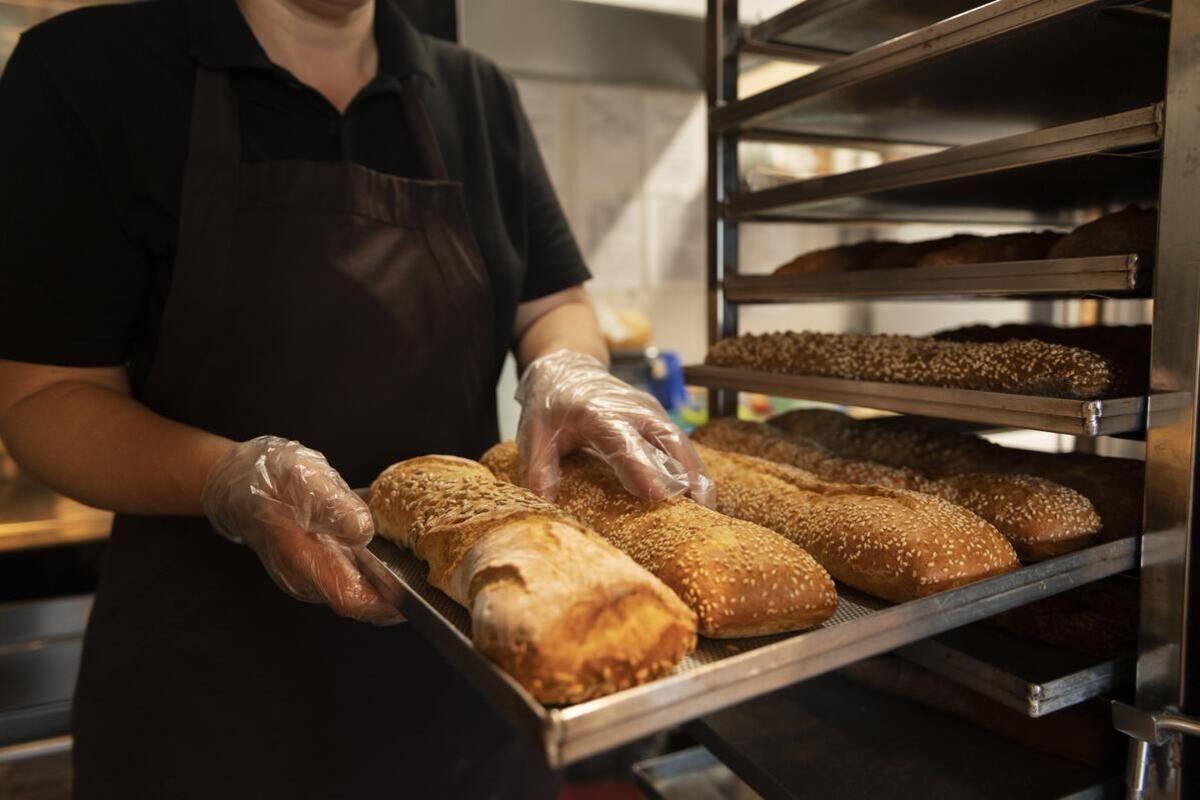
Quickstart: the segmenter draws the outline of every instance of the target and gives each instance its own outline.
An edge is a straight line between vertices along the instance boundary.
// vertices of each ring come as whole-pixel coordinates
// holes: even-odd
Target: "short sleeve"
[[[100,158],[87,131],[40,56],[36,39],[26,35],[18,44],[0,78],[0,358],[30,362],[74,366],[109,366],[124,363],[129,357],[137,331],[144,318],[151,273],[148,255],[134,245],[119,221],[114,198],[106,188]]]
[[[558,199],[545,166],[528,120],[515,89],[509,83],[516,106],[518,145],[521,159],[528,235],[526,274],[521,296],[521,302],[533,300],[582,284],[591,276]]]

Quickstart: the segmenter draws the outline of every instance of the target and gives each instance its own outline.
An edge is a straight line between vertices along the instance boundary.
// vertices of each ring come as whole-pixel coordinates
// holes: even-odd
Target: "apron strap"
[[[211,69],[198,65],[190,126],[189,157],[193,159],[236,163],[240,162],[241,139],[237,106],[227,71]]]
[[[401,99],[408,130],[427,170],[429,179],[444,181],[451,180],[437,138],[415,80],[410,78],[403,83],[401,94]]]

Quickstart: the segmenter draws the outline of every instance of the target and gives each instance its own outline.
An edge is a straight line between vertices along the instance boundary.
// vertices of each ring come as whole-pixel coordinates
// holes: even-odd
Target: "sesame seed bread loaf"
[[[993,527],[964,509],[929,495],[880,487],[842,485],[820,481],[809,472],[784,464],[696,445],[717,486],[718,507],[722,512],[771,528],[806,548],[836,579],[859,590],[897,603],[918,598],[1017,568],[1018,562],[1012,547]]]
[[[677,592],[684,602],[698,614],[700,634],[715,638],[755,636],[813,627],[831,616],[838,606],[834,585],[826,571],[799,546],[776,533],[749,522],[729,518],[683,497],[661,503],[646,502],[627,493],[607,466],[587,455],[578,453],[563,459],[558,504],[592,527]],[[492,448],[481,460],[500,477],[514,481],[517,473],[517,447],[511,441]]]
[[[858,421],[833,410],[805,409],[787,413],[770,421],[773,426],[816,440],[841,457],[867,459],[892,466],[912,469],[932,478],[944,478],[959,473],[979,471],[1008,474],[1026,474],[1070,488],[1090,500],[1101,521],[1099,540],[1106,541],[1137,534],[1141,530],[1144,463],[1137,460],[1072,453],[1044,453],[1003,447],[974,435],[933,430],[915,420],[893,418],[885,421]]]
[[[804,332],[748,334],[719,341],[709,348],[706,364],[780,373],[1081,399],[1111,396],[1121,385],[1121,372],[1109,359],[1082,349],[1032,340],[996,342],[954,342],[925,337]]]
[[[428,581],[471,612],[473,644],[539,700],[551,704],[575,703],[645,682],[670,671],[696,645],[695,615],[661,582],[556,506],[518,487],[500,481],[477,462],[446,456],[427,456],[394,464],[372,484],[369,503],[379,535],[410,550],[429,565]]]
[[[910,469],[858,458],[841,458],[818,440],[794,434],[763,424],[727,418],[710,422],[693,433],[693,439],[717,449],[750,455],[808,470],[821,480],[902,489],[929,494],[964,507],[992,525],[1012,543],[1022,560],[1033,561],[1076,550],[1095,542],[1102,524],[1090,500],[1068,487],[1028,475],[991,473],[975,471],[932,478]]]

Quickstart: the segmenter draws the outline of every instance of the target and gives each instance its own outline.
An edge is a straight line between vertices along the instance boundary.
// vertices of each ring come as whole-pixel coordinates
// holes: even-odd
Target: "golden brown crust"
[[[1049,250],[1063,235],[1049,231],[1005,234],[976,238],[950,245],[922,256],[917,262],[917,266],[951,266],[1042,259],[1046,257]]]
[[[541,701],[553,704],[574,703],[642,683],[669,672],[695,645],[695,616],[667,587],[558,507],[495,477],[478,463],[451,457],[431,456],[394,464],[372,484],[370,505],[379,534],[411,550],[430,565],[428,581],[471,612],[474,645]]]
[[[1080,349],[1036,341],[1017,341],[976,343],[944,341],[928,337],[800,332],[748,334],[719,341],[709,349],[706,364],[770,372],[1071,398],[1090,399],[1109,396],[1122,385],[1118,367],[1100,355]]]
[[[1024,474],[1047,480],[1077,492],[1090,501],[1100,520],[1099,540],[1111,540],[1137,534],[1141,529],[1143,472],[1145,465],[1141,461],[1071,453],[1065,454],[1042,453],[1003,447],[973,435],[935,431],[916,423],[901,419],[887,420],[887,424],[856,421],[836,411],[807,409],[790,412],[770,421],[772,425],[786,431],[814,439],[842,457],[868,459],[892,466],[915,470],[931,478],[945,479],[956,474],[982,470],[1009,475]]]
[[[837,579],[857,589],[896,602],[922,597],[1016,568],[1018,562],[1010,545],[988,524],[961,508],[927,495],[878,487],[839,485],[820,481],[804,470],[750,456],[718,451],[699,445],[697,449],[718,486],[718,508],[724,512],[776,530],[809,550]]]
[[[1037,560],[1077,549],[1094,542],[1100,528],[1100,520],[1088,499],[1070,489],[1033,476],[970,472],[933,479],[911,469],[886,465],[870,460],[839,457],[821,442],[762,424],[731,419],[716,419],[692,433],[694,440],[722,450],[745,454],[806,469],[822,480],[908,490],[930,494],[967,509],[998,529],[1012,543],[1022,560]]]
[[[837,608],[836,592],[829,576],[803,549],[773,532],[747,522],[729,518],[685,498],[655,504],[635,498],[622,488],[611,471],[590,457],[578,454],[564,458],[558,504],[595,529],[673,589],[698,615],[702,635],[718,638],[753,636],[812,627],[830,617]],[[481,460],[500,477],[515,480],[517,465],[517,447],[511,442],[495,446]]]

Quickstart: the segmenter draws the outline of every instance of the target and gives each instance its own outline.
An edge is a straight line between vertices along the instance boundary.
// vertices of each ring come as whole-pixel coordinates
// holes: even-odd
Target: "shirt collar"
[[[236,0],[185,0],[188,31],[189,52],[200,64],[215,69],[229,69],[241,67],[270,68],[272,64],[236,5]],[[425,36],[416,29],[392,0],[377,0],[374,27],[379,56],[379,75],[402,80],[418,74],[434,83],[433,60]]]

